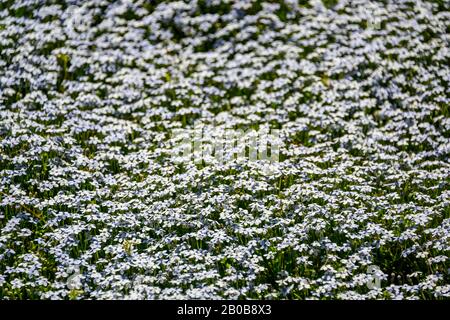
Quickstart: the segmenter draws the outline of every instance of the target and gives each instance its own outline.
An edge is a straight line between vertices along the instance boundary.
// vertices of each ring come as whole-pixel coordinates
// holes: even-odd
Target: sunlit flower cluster
[[[450,7],[446,1],[406,0],[291,0],[266,2],[250,0],[135,1],[91,0],[7,0],[0,2],[0,299],[437,299],[450,298],[450,190],[449,35]],[[172,155],[177,142],[172,132],[193,129],[198,126],[213,127],[215,131],[277,129],[280,143],[276,161],[176,161]]]

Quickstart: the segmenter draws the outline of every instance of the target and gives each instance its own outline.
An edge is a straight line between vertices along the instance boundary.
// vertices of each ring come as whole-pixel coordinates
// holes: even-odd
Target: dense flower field
[[[441,299],[450,298],[450,197],[449,38],[450,4],[446,1],[402,0],[368,1],[364,0],[234,1],[199,0],[168,2],[152,1],[0,0],[0,299],[253,299]],[[248,130],[264,127],[279,130],[281,142],[279,161],[270,163],[269,172],[266,161],[178,162],[171,156],[175,143],[172,133],[174,129],[189,129],[199,125]]]

